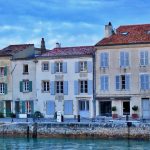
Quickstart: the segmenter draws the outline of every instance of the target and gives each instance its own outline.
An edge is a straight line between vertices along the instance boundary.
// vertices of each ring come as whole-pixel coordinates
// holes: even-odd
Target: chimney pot
[[[60,48],[61,46],[61,44],[57,42],[56,44],[56,48]]]
[[[114,33],[112,24],[111,23],[110,21],[107,26],[106,24],[105,27],[105,38],[107,38],[113,34]]]

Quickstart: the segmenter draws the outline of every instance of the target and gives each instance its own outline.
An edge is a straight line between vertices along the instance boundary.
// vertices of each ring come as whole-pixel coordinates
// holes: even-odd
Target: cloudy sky
[[[62,46],[70,46],[89,45],[93,45],[97,43],[103,37],[104,33],[104,25],[111,21],[114,28],[116,28],[121,25],[132,24],[141,24],[150,23],[150,4],[149,0],[0,0],[0,48],[6,47],[11,44],[34,43],[36,47],[40,46],[40,41],[43,36],[46,42],[46,47],[50,49],[54,47],[56,42],[60,42]]]

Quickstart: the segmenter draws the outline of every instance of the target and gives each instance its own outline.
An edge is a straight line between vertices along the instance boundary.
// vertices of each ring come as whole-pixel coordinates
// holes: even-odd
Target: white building
[[[38,104],[37,109],[45,115],[45,117],[54,117],[54,113],[60,111],[65,118],[73,118],[78,115],[81,115],[81,117],[89,118],[93,117],[93,53],[94,49],[92,46],[74,47],[61,47],[57,42],[57,47],[50,51],[38,57],[37,56],[36,71],[36,84],[37,98]]]

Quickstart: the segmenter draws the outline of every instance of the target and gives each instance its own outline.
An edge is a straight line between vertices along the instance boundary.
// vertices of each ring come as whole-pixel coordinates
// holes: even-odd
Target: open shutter
[[[125,89],[128,90],[130,89],[130,75],[125,75]]]
[[[116,77],[115,83],[116,81],[115,86],[116,84],[116,90],[120,90],[120,76],[118,74]]]
[[[67,62],[63,62],[63,73],[67,73]]]
[[[87,62],[88,72],[88,73],[92,73],[93,69],[92,63],[93,62],[89,61]]]
[[[55,102],[53,101],[47,101],[46,106],[46,114],[49,115],[54,115],[55,111]]]
[[[143,91],[145,89],[144,82],[144,75],[140,75],[140,86],[142,87],[140,87]]]
[[[26,108],[24,107],[26,107],[25,102],[26,101],[22,101],[22,113],[25,114],[25,112]]]
[[[109,81],[108,76],[105,76],[105,90],[108,90],[109,88]]]
[[[105,53],[105,61],[104,59],[105,63],[105,67],[108,67],[108,62],[109,64],[108,60],[109,61],[108,57],[108,53]]]
[[[7,94],[7,84],[4,84],[4,93]]]
[[[51,63],[51,74],[54,74],[55,72],[55,63]]]
[[[104,77],[102,75],[100,78],[100,87],[102,88],[100,88],[103,92],[104,88]]]
[[[124,52],[120,52],[120,67],[124,67]]]
[[[68,81],[64,81],[64,95],[68,95]]]
[[[101,53],[100,56],[100,67],[104,67],[103,60],[103,53]]]
[[[34,102],[33,101],[29,101],[29,103],[31,110],[31,114],[34,114]]]
[[[145,65],[148,65],[148,51],[145,51]]]
[[[75,62],[75,73],[79,73],[79,62]]]
[[[52,81],[50,83],[50,91],[51,95],[55,95],[55,83],[56,82]]]
[[[145,84],[146,82],[145,89],[148,90],[149,88],[149,75],[147,73],[145,76]]]
[[[88,95],[92,95],[93,91],[93,81],[92,80],[88,80]]]
[[[23,81],[20,81],[20,92],[23,92]]]
[[[7,76],[7,66],[5,66],[4,69],[4,76]]]
[[[127,52],[125,52],[125,67],[129,66],[129,53]]]
[[[73,101],[71,100],[65,100],[64,103],[64,114],[67,115],[72,115],[73,113]]]
[[[29,81],[29,92],[32,92],[32,81]]]
[[[74,82],[74,94],[77,95],[79,94],[79,83],[76,79]]]

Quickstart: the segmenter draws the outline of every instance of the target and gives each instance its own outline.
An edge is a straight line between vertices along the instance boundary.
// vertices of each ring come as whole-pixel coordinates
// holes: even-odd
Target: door
[[[19,101],[16,101],[15,104],[15,113],[18,114],[20,113],[20,106]]]
[[[87,100],[80,100],[79,103],[79,115],[84,118],[89,118],[89,101]]]
[[[5,105],[6,103],[6,117],[10,117],[11,109],[11,101],[6,101]]]
[[[130,115],[130,101],[123,101],[123,115]]]
[[[99,102],[99,107],[100,113],[99,111],[100,116],[111,116],[112,115],[111,112],[111,101],[103,101]]]
[[[149,119],[150,117],[150,104],[149,99],[142,99],[142,111],[143,119]]]

